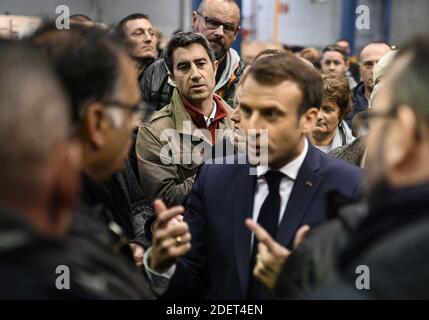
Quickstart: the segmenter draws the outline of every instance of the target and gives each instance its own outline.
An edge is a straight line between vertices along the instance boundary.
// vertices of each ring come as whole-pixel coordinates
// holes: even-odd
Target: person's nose
[[[192,64],[191,67],[191,72],[190,76],[192,81],[198,82],[201,78],[201,74],[198,68],[195,64]]]
[[[151,43],[153,40],[153,36],[147,31],[145,32],[144,33],[144,42],[147,43]]]
[[[223,27],[223,25],[220,25],[216,30],[215,28],[214,35],[218,37],[223,37],[225,35]]]

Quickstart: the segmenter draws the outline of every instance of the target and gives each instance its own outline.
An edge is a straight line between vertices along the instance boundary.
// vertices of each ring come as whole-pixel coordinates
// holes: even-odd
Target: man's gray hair
[[[203,13],[202,12],[202,11],[207,1],[208,0],[203,0],[200,4],[197,10],[197,12]],[[238,6],[237,1],[235,0],[223,0],[224,2],[233,3],[237,5],[238,8]]]
[[[56,145],[65,141],[69,133],[69,116],[67,101],[59,84],[49,64],[37,50],[30,46],[6,41],[1,41],[0,46],[0,69],[2,73],[0,80],[0,167],[2,172],[0,182],[0,206],[10,194],[17,198],[36,191],[46,165]]]

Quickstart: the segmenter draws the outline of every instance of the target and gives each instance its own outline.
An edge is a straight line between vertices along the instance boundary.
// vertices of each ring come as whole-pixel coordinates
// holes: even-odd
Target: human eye
[[[141,29],[139,29],[135,31],[132,33],[132,35],[137,36],[139,36],[143,34],[143,33]]]
[[[224,24],[224,29],[229,32],[235,32],[236,29],[234,25],[228,24]]]
[[[210,27],[214,28],[218,28],[221,24],[219,21],[213,18],[207,18],[206,21],[209,26]]]
[[[248,106],[241,104],[240,103],[240,108],[243,115],[244,116],[248,118],[251,115],[252,111]]]
[[[206,61],[202,60],[200,61],[199,61],[195,64],[200,68],[204,68],[206,65],[207,64]]]
[[[263,112],[264,117],[270,120],[274,120],[278,118],[280,115],[280,113],[275,109],[268,109]]]
[[[187,71],[185,70],[189,69],[189,64],[185,63],[180,63],[177,65],[177,69],[181,71]]]

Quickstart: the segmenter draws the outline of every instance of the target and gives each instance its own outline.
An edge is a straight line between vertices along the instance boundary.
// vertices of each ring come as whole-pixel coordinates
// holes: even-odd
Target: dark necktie
[[[281,201],[279,190],[281,180],[284,176],[281,172],[270,170],[265,175],[269,190],[269,194],[264,201],[260,210],[257,222],[270,234],[273,239],[276,237],[279,220]],[[254,237],[250,265],[249,299],[256,300],[266,299],[269,297],[267,289],[257,280],[253,277],[253,269],[255,265],[257,252],[258,252],[258,241],[256,237]]]

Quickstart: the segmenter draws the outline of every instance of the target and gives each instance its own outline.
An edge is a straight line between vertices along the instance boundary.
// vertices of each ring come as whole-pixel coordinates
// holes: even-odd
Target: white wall
[[[192,0],[31,0],[0,0],[0,14],[4,14],[7,10],[10,14],[19,15],[27,15],[55,17],[55,10],[58,5],[64,4],[69,6],[71,14],[79,13],[83,13],[100,22],[111,24],[115,24],[121,19],[131,13],[142,12],[148,14],[156,26],[160,27],[165,36],[169,37],[171,33],[181,27],[181,22],[184,22],[184,29],[190,29],[191,23],[191,16]],[[183,11],[180,10],[182,3],[184,7]]]
[[[280,15],[279,24],[280,41],[287,44],[296,45],[322,47],[335,41],[340,36],[341,20],[341,0],[330,0],[324,3],[321,3],[310,0],[289,0],[283,2],[289,4],[289,13]],[[257,14],[256,21],[257,25],[256,40],[261,41],[273,41],[274,17],[274,10],[275,0],[258,0],[257,5]],[[243,15],[250,15],[251,0],[245,0],[243,3]]]
[[[429,34],[429,1],[425,0],[411,0],[407,1],[401,0],[393,0],[392,28],[391,31],[391,42],[395,44],[400,44],[409,39],[413,35],[417,33],[422,33]]]
[[[284,44],[322,47],[333,42],[341,36],[342,0],[325,0],[323,4],[315,0],[280,0],[284,3],[289,4],[290,10],[288,14],[280,16],[280,39]],[[423,33],[429,33],[429,0],[393,0],[392,9],[392,20],[390,33],[392,44],[399,44],[405,41],[418,32]],[[253,40],[262,41],[273,41],[274,7],[275,0],[243,0],[243,7],[244,27],[257,29]],[[359,0],[358,4],[367,5],[370,9],[370,30],[356,30],[356,47],[359,49],[369,42],[383,40],[383,0]],[[252,5],[256,1],[256,26],[251,26],[250,17],[252,13]]]

